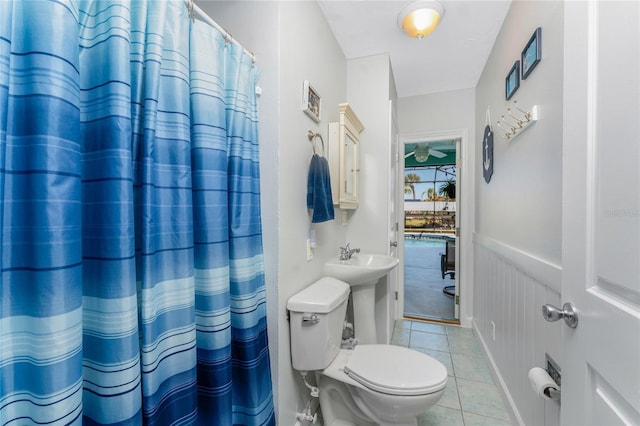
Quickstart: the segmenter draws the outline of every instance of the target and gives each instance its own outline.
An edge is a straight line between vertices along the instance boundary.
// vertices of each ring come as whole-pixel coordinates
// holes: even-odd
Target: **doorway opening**
[[[459,208],[457,189],[458,175],[457,158],[458,140],[437,141],[408,143],[404,145],[404,231],[403,236],[404,270],[404,307],[403,316],[407,318],[455,322],[458,318],[457,301],[456,244],[457,215]]]

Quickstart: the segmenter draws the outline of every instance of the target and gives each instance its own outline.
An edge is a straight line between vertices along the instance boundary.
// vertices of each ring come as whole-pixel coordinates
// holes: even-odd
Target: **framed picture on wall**
[[[522,78],[524,81],[541,59],[541,28],[538,27],[529,40],[521,54],[522,70]]]
[[[506,77],[505,82],[505,96],[506,100],[509,100],[517,90],[520,84],[520,62],[521,61],[517,60],[512,67]]]
[[[312,119],[317,123],[321,121],[321,98],[317,91],[310,85],[308,80],[304,80],[303,85],[303,97],[302,108],[305,113]]]

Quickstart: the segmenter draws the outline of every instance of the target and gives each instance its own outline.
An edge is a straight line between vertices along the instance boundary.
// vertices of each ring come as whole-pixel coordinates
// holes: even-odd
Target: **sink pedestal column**
[[[360,252],[347,260],[331,259],[325,263],[325,275],[341,280],[350,285],[352,294],[354,317],[354,337],[362,344],[377,344],[377,338],[375,318],[375,291],[377,282],[399,263],[398,259],[390,255],[365,253]]]
[[[354,334],[359,344],[373,344],[377,343],[377,337],[375,321],[375,288],[376,282],[372,282],[351,287],[353,301],[354,321]]]

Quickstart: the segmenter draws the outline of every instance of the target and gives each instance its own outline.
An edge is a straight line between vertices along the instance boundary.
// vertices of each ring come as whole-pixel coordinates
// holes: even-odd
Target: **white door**
[[[578,314],[578,326],[573,330],[559,320],[563,338],[561,404],[561,422],[565,425],[640,425],[640,2],[580,2],[565,2],[565,26],[563,168],[563,249],[562,300],[573,304]]]

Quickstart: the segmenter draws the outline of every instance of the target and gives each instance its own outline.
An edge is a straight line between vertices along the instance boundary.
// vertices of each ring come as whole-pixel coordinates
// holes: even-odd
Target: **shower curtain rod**
[[[195,0],[184,0],[185,3],[189,12],[189,16],[194,19],[197,18],[208,24],[212,26],[222,34],[227,42],[236,44],[243,48],[244,52],[250,56],[254,64],[256,61],[256,57],[254,53],[250,51],[240,44],[237,40],[233,38],[231,34],[227,31],[210,17],[197,5],[195,4]]]

